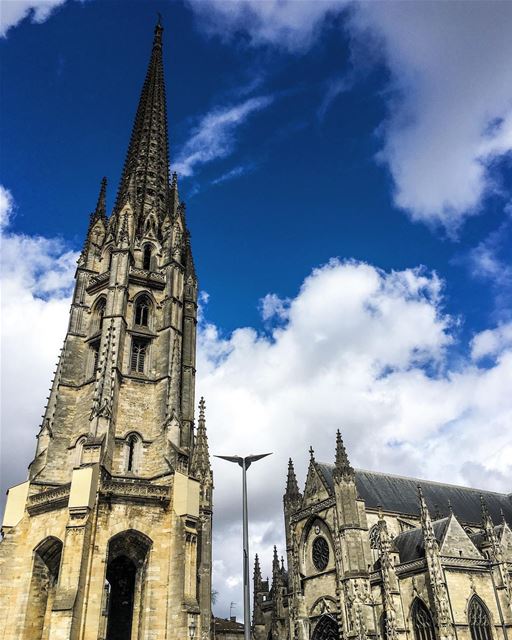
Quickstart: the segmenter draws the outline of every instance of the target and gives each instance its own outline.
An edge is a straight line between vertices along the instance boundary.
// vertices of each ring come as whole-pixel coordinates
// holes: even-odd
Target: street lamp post
[[[237,456],[214,456],[238,464],[242,469],[242,487],[243,509],[243,572],[244,594],[244,640],[250,640],[250,597],[249,574],[249,548],[248,525],[247,488],[247,470],[252,463],[272,454],[266,452],[265,454],[251,455],[245,457]]]

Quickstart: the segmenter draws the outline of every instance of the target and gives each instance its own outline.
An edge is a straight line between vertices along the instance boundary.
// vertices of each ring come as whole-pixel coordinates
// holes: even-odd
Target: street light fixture
[[[248,526],[247,486],[247,470],[252,463],[272,454],[266,452],[265,454],[251,455],[245,457],[237,456],[222,456],[218,455],[214,457],[238,464],[242,469],[242,486],[243,508],[243,571],[244,593],[244,640],[251,640],[250,636],[251,632],[250,625],[250,599],[249,576],[249,549]]]

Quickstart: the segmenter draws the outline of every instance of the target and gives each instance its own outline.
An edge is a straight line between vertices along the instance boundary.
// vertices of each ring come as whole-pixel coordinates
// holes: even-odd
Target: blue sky
[[[499,157],[490,173],[500,186],[478,202],[479,214],[459,228],[456,239],[449,238],[445,229],[415,223],[393,201],[393,181],[387,165],[376,160],[383,145],[382,124],[388,116],[392,98],[388,70],[381,59],[362,65],[351,49],[342,14],[323,30],[320,37],[305,51],[283,51],[270,46],[249,46],[243,34],[227,42],[205,34],[191,8],[179,2],[108,2],[66,2],[44,24],[34,25],[27,18],[1,43],[3,64],[1,133],[3,142],[1,173],[4,185],[14,194],[18,208],[13,227],[22,232],[62,236],[71,247],[79,249],[102,174],[109,178],[109,204],[113,203],[148,55],[157,10],[162,13],[165,30],[165,59],[172,160],[176,160],[198,122],[209,112],[239,105],[251,98],[269,98],[268,106],[254,111],[234,130],[230,154],[194,167],[194,175],[180,180],[181,193],[187,202],[197,264],[203,288],[210,294],[209,316],[226,331],[241,325],[259,323],[257,300],[271,290],[283,296],[294,295],[309,270],[335,256],[357,258],[390,270],[423,264],[446,280],[449,291],[447,302],[450,312],[464,316],[464,333],[482,329],[496,313],[494,292],[488,281],[472,275],[471,251],[503,223],[512,174],[510,156]],[[326,105],[331,86],[341,80],[349,87]]]
[[[266,482],[270,474],[284,479],[288,455],[295,459],[300,481],[304,480],[309,444],[327,461],[333,456],[335,428],[341,427],[351,458],[357,466],[509,491],[512,480],[512,395],[512,233],[511,229],[512,155],[512,3],[373,3],[285,0],[83,1],[8,0],[3,3],[1,100],[0,210],[2,223],[2,413],[4,454],[2,487],[22,481],[34,448],[38,420],[66,323],[74,267],[103,174],[109,178],[108,204],[112,207],[148,58],[157,11],[162,14],[171,160],[180,175],[180,193],[185,201],[203,297],[198,356],[198,394],[206,395],[211,446],[216,453],[247,446],[275,452],[266,469],[253,469],[252,542],[268,571],[272,544],[282,545],[280,486]],[[214,567],[222,614],[240,597],[239,566],[226,550],[238,541],[239,502],[231,495],[229,472],[215,465],[217,554]]]

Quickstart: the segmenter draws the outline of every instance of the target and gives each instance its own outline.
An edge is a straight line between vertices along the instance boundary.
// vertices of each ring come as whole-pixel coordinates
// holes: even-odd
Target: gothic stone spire
[[[151,56],[136,115],[119,189],[116,205],[116,211],[122,207],[130,191],[130,181],[133,180],[135,190],[137,223],[140,230],[147,214],[152,211],[160,220],[167,210],[169,195],[169,159],[166,102],[162,56],[162,38],[163,26],[156,24]]]

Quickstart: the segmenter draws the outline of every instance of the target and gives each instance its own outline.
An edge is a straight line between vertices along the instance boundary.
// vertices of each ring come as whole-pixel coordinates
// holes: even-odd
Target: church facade
[[[9,489],[0,545],[0,639],[5,640],[67,640],[90,639],[123,640],[178,640],[211,637],[211,530],[213,482],[206,433],[204,400],[200,401],[197,425],[194,417],[197,283],[184,205],[180,200],[176,175],[169,180],[169,155],[162,53],[162,27],[157,24],[148,70],[141,94],[114,210],[109,218],[106,211],[106,180],[102,184],[78,264],[68,330],[61,350],[27,482]]]
[[[512,494],[503,494],[355,469],[350,464],[341,436],[338,431],[334,464],[316,461],[312,448],[304,492],[300,493],[291,459],[289,464],[284,501],[284,517],[286,537],[286,562],[274,551],[271,580],[263,580],[258,557],[255,561],[253,584],[253,640],[337,640],[341,639],[410,640],[511,640],[512,633]]]
[[[158,24],[113,213],[107,217],[104,179],[78,263],[68,329],[58,361],[27,481],[9,490],[0,543],[0,640],[178,640],[222,637],[211,624],[212,510],[213,478],[209,459],[204,400],[195,419],[195,360],[198,287],[184,205],[179,198],[177,175],[169,179],[169,153],[162,51],[162,27]],[[512,640],[512,496],[354,469],[338,432],[333,464],[318,462],[312,451],[304,492],[300,492],[291,460],[284,498],[285,556],[280,560],[275,549],[271,581],[264,580],[256,557],[253,590],[253,640]],[[241,631],[225,625],[224,638]]]

